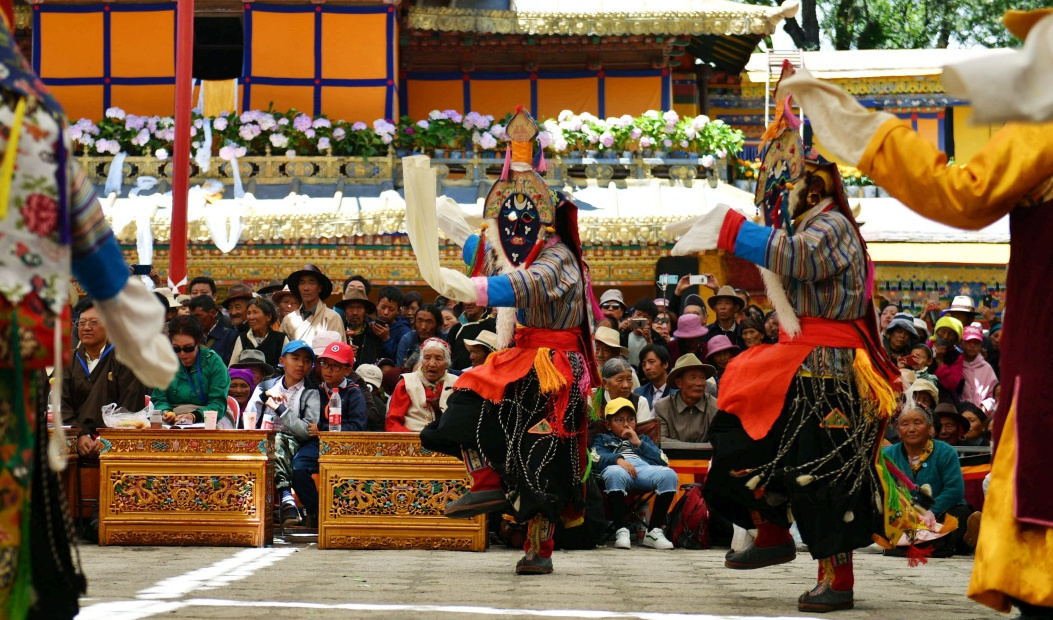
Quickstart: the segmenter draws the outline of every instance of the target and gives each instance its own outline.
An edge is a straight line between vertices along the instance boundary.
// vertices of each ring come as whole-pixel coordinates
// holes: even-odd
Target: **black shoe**
[[[549,574],[553,572],[553,564],[551,558],[543,558],[531,551],[525,554],[523,558],[519,560],[516,566],[516,574],[521,575],[526,575]]]
[[[285,528],[299,526],[301,521],[299,512],[296,506],[290,503],[282,503],[280,512],[281,514],[282,527]]]
[[[841,610],[848,610],[854,607],[853,590],[841,591],[833,590],[828,583],[820,583],[812,590],[801,595],[798,600],[798,610],[802,612],[823,613]]]
[[[507,504],[506,494],[502,489],[474,492],[470,491],[458,499],[446,504],[445,511],[445,517],[459,519],[466,519],[504,508]]]
[[[789,562],[794,560],[796,556],[796,544],[791,540],[785,543],[770,547],[756,547],[752,542],[748,548],[738,551],[729,551],[725,557],[725,567],[733,569],[744,570],[755,569]]]

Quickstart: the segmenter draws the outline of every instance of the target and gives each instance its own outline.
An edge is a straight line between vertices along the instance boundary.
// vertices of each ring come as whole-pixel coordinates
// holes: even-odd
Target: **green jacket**
[[[228,369],[219,354],[208,348],[201,346],[198,353],[198,363],[189,368],[181,366],[171,384],[165,389],[155,388],[151,397],[154,409],[161,411],[171,411],[178,405],[192,404],[201,406],[194,411],[195,421],[200,422],[204,420],[203,410],[214,410],[220,413],[220,418],[225,413],[230,380]]]

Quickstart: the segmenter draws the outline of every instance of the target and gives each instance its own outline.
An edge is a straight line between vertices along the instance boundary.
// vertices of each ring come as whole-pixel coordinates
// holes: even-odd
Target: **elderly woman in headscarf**
[[[245,409],[256,386],[255,376],[251,369],[244,368],[232,368],[228,371],[230,378],[230,385],[228,389],[228,396],[234,399],[238,406],[238,411],[232,411],[228,403],[227,415],[231,421],[236,420]]]
[[[607,403],[616,398],[625,398],[634,404],[637,423],[646,422],[654,417],[647,400],[633,391],[633,368],[624,357],[614,357],[607,360],[601,368],[601,377],[603,385],[594,392],[592,406],[597,413],[599,420],[604,417],[604,411]]]
[[[438,338],[433,337],[422,341],[420,348],[420,367],[415,371],[404,374],[394,390],[389,401],[385,429],[390,432],[419,432],[432,421],[439,417],[446,408],[447,401],[452,392],[455,378],[447,372],[451,363],[451,353],[448,343]]]

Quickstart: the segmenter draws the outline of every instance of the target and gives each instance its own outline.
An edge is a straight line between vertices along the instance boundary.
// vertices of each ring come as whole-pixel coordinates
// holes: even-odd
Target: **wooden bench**
[[[318,545],[320,549],[423,549],[485,551],[487,540],[485,515],[465,520],[453,520],[442,516],[446,503],[459,497],[470,488],[470,480],[461,460],[422,449],[417,433],[322,432],[320,437],[319,460],[319,516]]]

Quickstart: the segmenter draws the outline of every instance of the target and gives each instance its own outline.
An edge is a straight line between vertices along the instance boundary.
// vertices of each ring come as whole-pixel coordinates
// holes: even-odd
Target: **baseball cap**
[[[627,408],[635,413],[635,408],[631,401],[625,398],[614,398],[606,405],[604,410],[605,418],[616,414],[622,410]]]
[[[304,340],[294,340],[288,342],[283,348],[281,354],[283,357],[288,354],[301,350],[307,350],[310,354],[312,361],[315,357],[315,352]]]
[[[337,341],[326,345],[318,356],[319,359],[330,359],[343,364],[353,365],[354,359],[354,351],[352,346],[343,342]]]
[[[371,364],[362,364],[355,370],[363,380],[377,389],[380,389],[383,381],[383,374],[381,370],[378,366]]]

